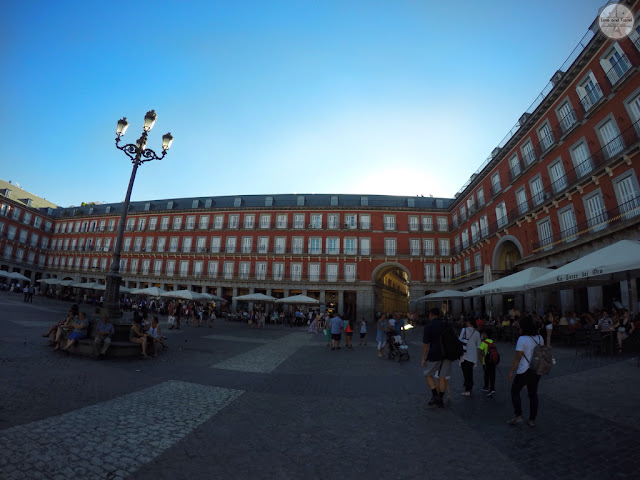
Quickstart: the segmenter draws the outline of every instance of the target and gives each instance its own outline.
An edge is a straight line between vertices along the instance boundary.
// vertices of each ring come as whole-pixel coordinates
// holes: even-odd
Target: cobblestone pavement
[[[306,328],[294,329],[268,325],[265,330],[253,330],[242,324],[218,320],[212,328],[184,327],[180,330],[164,330],[171,348],[155,360],[120,359],[100,361],[52,352],[40,334],[66,312],[68,304],[35,297],[33,305],[22,304],[21,296],[0,293],[0,321],[4,328],[0,344],[0,478],[85,478],[108,479],[120,477],[133,479],[266,478],[404,478],[465,479],[499,478],[566,479],[637,478],[640,460],[635,448],[640,430],[640,369],[634,358],[577,354],[571,347],[554,347],[555,367],[539,384],[540,408],[536,427],[505,425],[512,412],[506,375],[513,357],[513,344],[498,343],[502,359],[498,372],[496,398],[490,399],[481,394],[481,369],[474,370],[476,384],[472,398],[461,397],[461,371],[454,367],[451,380],[452,398],[444,410],[426,406],[429,395],[419,368],[421,327],[408,333],[411,361],[399,363],[377,358],[371,331],[368,346],[332,352],[326,348],[324,335],[307,335]],[[525,415],[529,405],[523,392]]]

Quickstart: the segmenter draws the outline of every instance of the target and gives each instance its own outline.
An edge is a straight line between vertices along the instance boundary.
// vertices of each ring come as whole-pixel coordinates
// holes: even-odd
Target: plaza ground
[[[481,394],[481,370],[476,367],[473,397],[461,397],[461,369],[453,368],[451,402],[444,410],[426,406],[429,395],[419,365],[422,328],[408,332],[411,361],[399,363],[376,357],[374,324],[369,324],[369,345],[336,351],[326,350],[324,335],[308,335],[305,328],[294,329],[268,325],[265,330],[253,330],[242,324],[218,320],[212,328],[185,327],[179,331],[166,329],[166,317],[161,320],[171,348],[155,360],[115,359],[101,361],[53,352],[40,334],[64,315],[70,304],[37,297],[32,304],[23,304],[21,295],[0,293],[0,321],[4,329],[0,344],[0,468],[2,478],[198,479],[203,478],[351,478],[448,479],[513,478],[558,479],[634,478],[640,465],[636,447],[640,426],[640,371],[636,358],[577,354],[572,346],[553,349],[557,362],[551,374],[540,382],[540,410],[536,427],[506,425],[512,414],[507,376],[515,345],[499,342],[501,356],[495,400]],[[529,404],[523,395],[526,416]]]

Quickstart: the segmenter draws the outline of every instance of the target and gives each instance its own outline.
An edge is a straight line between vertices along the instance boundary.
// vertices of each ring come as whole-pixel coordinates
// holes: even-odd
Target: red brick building
[[[126,286],[141,287],[151,285],[207,291],[230,298],[231,309],[238,307],[232,297],[257,291],[279,297],[303,292],[347,315],[369,316],[376,310],[409,310],[410,301],[430,292],[446,288],[466,290],[484,283],[484,273],[490,271],[493,279],[532,266],[556,267],[621,238],[640,238],[639,142],[640,138],[640,26],[630,36],[616,41],[605,36],[594,23],[581,43],[505,139],[454,198],[341,195],[255,195],[231,197],[202,197],[132,202],[125,232],[121,270]],[[0,186],[0,269],[20,271],[33,279],[50,276],[104,282],[114,245],[122,204],[59,208],[4,181]],[[545,295],[542,301],[566,309],[594,308],[618,300],[628,304],[625,282],[602,287],[566,290]],[[515,301],[522,308],[533,308],[529,295],[492,299],[498,311]],[[484,299],[467,300],[464,309],[482,309]],[[638,279],[632,279],[632,306],[637,303]]]

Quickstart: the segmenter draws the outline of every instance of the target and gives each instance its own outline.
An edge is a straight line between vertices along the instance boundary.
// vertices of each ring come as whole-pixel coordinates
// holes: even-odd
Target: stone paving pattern
[[[470,399],[460,397],[462,377],[459,367],[452,370],[452,400],[444,410],[426,406],[429,395],[419,366],[421,327],[407,334],[412,360],[400,363],[377,358],[371,323],[368,346],[333,352],[326,349],[324,335],[306,335],[306,328],[294,329],[268,325],[266,330],[250,330],[246,325],[218,320],[212,328],[183,327],[180,331],[165,331],[171,348],[155,360],[121,359],[100,361],[52,352],[40,334],[45,326],[62,317],[69,305],[35,297],[33,306],[22,304],[20,296],[1,293],[0,320],[4,326],[0,352],[0,478],[36,478],[32,472],[40,472],[43,478],[66,478],[73,471],[76,478],[178,479],[183,478],[378,478],[481,479],[485,478],[564,479],[637,478],[640,462],[636,447],[640,432],[640,369],[635,358],[576,354],[572,347],[554,347],[557,363],[540,384],[540,409],[536,428],[506,426],[506,421],[512,414],[507,376],[515,345],[499,342],[502,361],[498,371],[496,399],[489,399],[481,394],[481,369],[476,368],[474,394]],[[103,409],[125,417],[141,404],[145,412],[156,411],[167,429],[146,430],[132,426],[112,429],[89,413]],[[60,452],[77,440],[86,447],[69,458]],[[65,432],[65,418],[78,427]],[[102,452],[110,461],[91,461]],[[529,404],[523,392],[525,415]],[[61,464],[73,470],[58,470]]]

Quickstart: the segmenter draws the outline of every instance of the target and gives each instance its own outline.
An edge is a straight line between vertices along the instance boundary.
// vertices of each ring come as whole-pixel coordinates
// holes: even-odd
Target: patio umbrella
[[[104,286],[96,282],[84,282],[86,283],[81,283],[73,285],[71,285],[80,288],[90,289],[95,290],[100,290],[101,288],[99,287],[103,287],[104,290]]]
[[[486,284],[464,293],[466,297],[482,296],[494,294],[513,293],[522,292],[526,289],[526,285],[533,280],[552,271],[552,269],[536,267],[532,267],[527,269]]]
[[[127,287],[121,286],[119,288],[119,293],[130,293],[134,290],[132,289]],[[106,287],[105,288],[106,290]]]
[[[3,277],[10,278],[10,272],[4,271],[5,270],[0,270],[0,276]]]
[[[58,278],[47,278],[45,279],[39,279],[38,282],[45,283],[49,285],[55,285],[60,284],[62,280]]]
[[[211,294],[207,293],[200,293],[201,299],[205,301],[214,302],[228,302],[225,299],[216,295]]]
[[[576,286],[592,286],[629,279],[631,274],[635,275],[640,274],[640,241],[634,240],[623,240],[595,251],[533,280],[527,284],[527,288],[551,288],[564,289]]]
[[[147,295],[155,297],[159,297],[162,293],[167,293],[167,291],[161,288],[157,287],[147,287],[149,288],[138,289],[134,289],[130,292],[133,294]]]
[[[169,297],[182,299],[187,300],[196,301],[200,301],[204,300],[202,294],[188,290],[179,290],[175,291],[171,291],[161,294],[160,297]]]
[[[73,284],[77,283],[73,280],[70,280],[64,280],[59,283],[59,285],[64,286],[73,286]]]
[[[258,303],[271,303],[276,301],[276,298],[271,296],[260,293],[251,293],[253,294],[243,295],[235,297],[235,300],[240,301],[244,301]]]
[[[443,300],[461,298],[465,296],[464,292],[452,290],[442,290],[444,291],[437,292],[418,298],[416,302],[427,300]]]
[[[314,299],[310,297],[303,295],[297,295],[289,297],[274,300],[276,303],[282,304],[297,305],[309,305],[320,304],[319,300]]]
[[[8,278],[17,280],[28,281],[30,282],[31,280],[27,277],[17,272],[11,272],[8,276]]]

